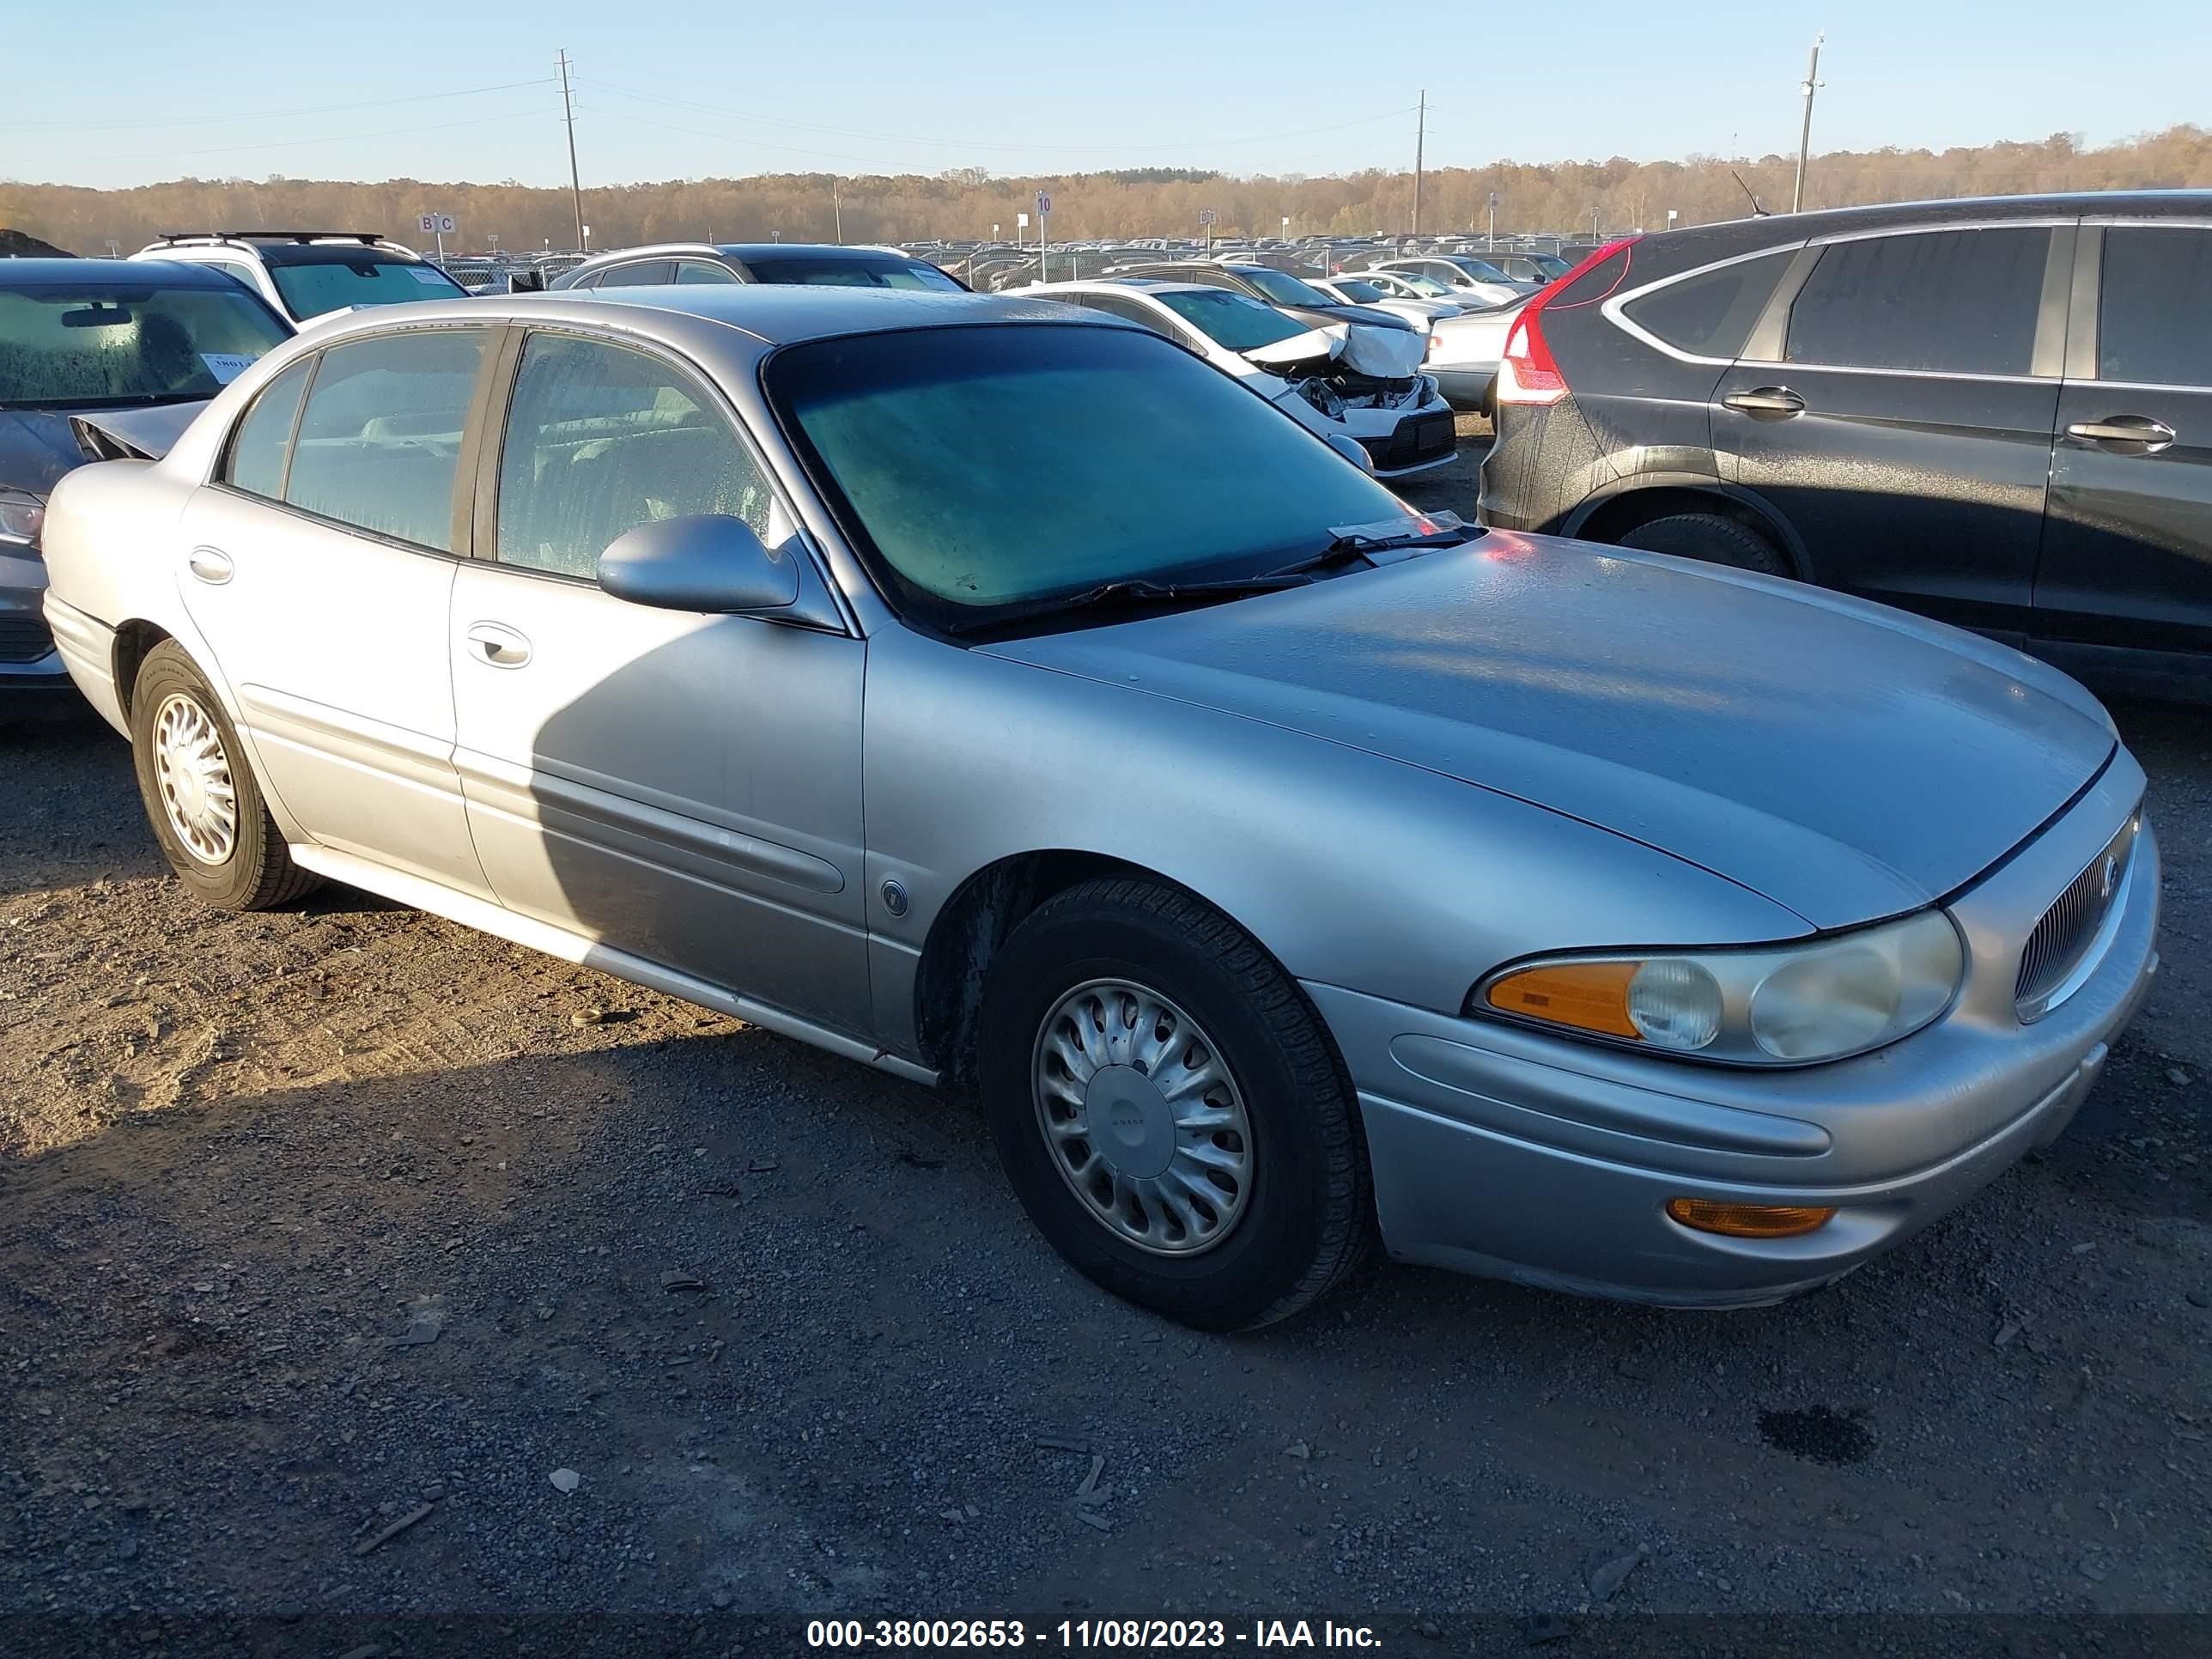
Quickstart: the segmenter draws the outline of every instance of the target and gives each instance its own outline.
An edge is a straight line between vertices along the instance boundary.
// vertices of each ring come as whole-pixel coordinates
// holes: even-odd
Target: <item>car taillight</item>
[[[1583,275],[1617,253],[1624,253],[1638,239],[1632,237],[1612,242],[1593,252],[1567,274],[1545,285],[1524,307],[1510,325],[1501,357],[1493,397],[1495,404],[1540,407],[1556,404],[1566,397],[1570,389],[1544,335],[1540,314],[1547,306],[1569,292]],[[1628,259],[1624,257],[1620,270],[1604,292],[1570,305],[1590,304],[1609,294],[1626,272]]]

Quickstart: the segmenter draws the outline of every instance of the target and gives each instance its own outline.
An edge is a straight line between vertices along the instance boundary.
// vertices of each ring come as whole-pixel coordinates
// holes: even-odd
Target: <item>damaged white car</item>
[[[1454,415],[1432,378],[1419,370],[1429,337],[1407,329],[1336,323],[1315,328],[1249,296],[1218,289],[1159,281],[1127,280],[1041,284],[1022,290],[1025,295],[1065,301],[1142,324],[1194,351],[1323,437],[1347,436],[1360,445],[1377,477],[1400,477],[1447,465],[1456,453]]]

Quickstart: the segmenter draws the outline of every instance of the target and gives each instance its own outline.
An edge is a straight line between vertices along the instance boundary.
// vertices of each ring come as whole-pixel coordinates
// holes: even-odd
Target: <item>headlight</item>
[[[1928,911],[1896,922],[1796,945],[1564,957],[1512,966],[1484,980],[1469,996],[1468,1012],[1494,1014],[1649,1050],[1738,1065],[1802,1065],[1838,1059],[1882,1047],[1925,1026],[1944,1012],[1958,990],[1966,962],[1959,933],[1943,912]]]
[[[0,490],[0,544],[37,548],[46,508],[44,500],[25,493]]]

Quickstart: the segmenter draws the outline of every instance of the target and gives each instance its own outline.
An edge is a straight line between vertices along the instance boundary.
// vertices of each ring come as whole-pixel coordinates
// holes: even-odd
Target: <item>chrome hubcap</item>
[[[1095,1218],[1119,1237],[1150,1252],[1170,1255],[1195,1255],[1225,1239],[1248,1205],[1252,1182],[1252,1137],[1242,1095],[1208,1035],[1172,1000],[1133,981],[1109,978],[1085,983],[1061,997],[1042,1023],[1034,1051],[1033,1091],[1038,1121],[1055,1167]]]
[[[167,823],[175,836],[198,861],[220,866],[231,857],[235,847],[236,802],[230,763],[213,721],[195,699],[173,693],[158,708],[154,722],[153,765]]]

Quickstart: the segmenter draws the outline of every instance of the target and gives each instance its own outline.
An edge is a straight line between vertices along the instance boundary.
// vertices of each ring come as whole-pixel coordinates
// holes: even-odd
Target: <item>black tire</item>
[[[1741,524],[1717,514],[1686,514],[1662,517],[1635,527],[1619,538],[1619,545],[1718,564],[1741,570],[1784,578],[1795,575],[1790,561],[1771,541]]]
[[[282,832],[271,817],[237,734],[220,701],[182,647],[167,639],[149,650],[140,666],[132,692],[131,723],[134,765],[142,799],[154,833],[172,867],[195,896],[213,908],[241,912],[267,908],[293,902],[320,884],[320,878],[297,866],[291,860]],[[234,791],[235,823],[230,853],[220,862],[209,861],[185,844],[168,821],[154,760],[154,728],[160,710],[173,697],[195,703],[219,735]]]
[[[1073,1267],[1112,1292],[1194,1328],[1248,1330],[1291,1316],[1324,1296],[1358,1266],[1374,1234],[1371,1188],[1356,1096],[1337,1054],[1309,999],[1256,941],[1220,912],[1188,893],[1153,881],[1107,878],[1058,894],[1021,922],[990,967],[981,1011],[978,1072],[985,1114],[1011,1184],[1040,1231]],[[1123,976],[1166,995],[1208,1034],[1243,1096],[1252,1133],[1251,1190],[1224,1238],[1194,1255],[1157,1255],[1117,1236],[1079,1199],[1047,1146],[1033,1092],[1033,1060],[1044,1022],[1062,997],[1090,980]]]

